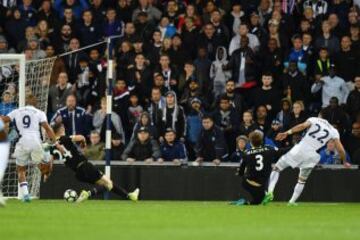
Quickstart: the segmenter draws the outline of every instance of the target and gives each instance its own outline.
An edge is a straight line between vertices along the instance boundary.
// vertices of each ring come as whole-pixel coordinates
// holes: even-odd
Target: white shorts
[[[289,152],[282,156],[279,160],[275,165],[279,170],[282,170],[288,167],[304,169],[314,168],[317,165],[320,160],[320,156],[317,152],[312,149],[305,148],[300,145],[295,145]]]
[[[28,147],[18,143],[15,148],[14,155],[16,159],[16,165],[21,166],[26,166],[30,164],[28,163],[37,164],[42,163],[40,162],[44,160],[44,151],[41,145],[42,144],[30,146]]]

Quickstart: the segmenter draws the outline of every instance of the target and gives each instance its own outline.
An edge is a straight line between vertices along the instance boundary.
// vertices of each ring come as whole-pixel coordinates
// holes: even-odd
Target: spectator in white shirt
[[[336,77],[335,65],[331,64],[330,67],[329,71],[329,75],[323,77],[312,85],[311,90],[312,93],[315,93],[322,89],[322,108],[324,108],[328,106],[331,98],[336,96],[338,100],[339,98],[339,103],[342,104],[346,104],[347,98],[350,92],[348,87],[345,81],[341,78],[337,76]]]
[[[249,33],[249,29],[246,23],[241,23],[239,27],[239,33],[235,36],[232,39],[230,43],[229,49],[229,53],[230,55],[236,50],[240,47],[241,37],[243,37],[247,36],[249,40],[249,46],[254,52],[258,50],[260,45],[260,43],[256,35]]]

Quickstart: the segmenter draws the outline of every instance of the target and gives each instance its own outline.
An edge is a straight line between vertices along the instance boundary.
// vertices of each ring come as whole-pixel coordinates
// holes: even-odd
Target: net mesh
[[[2,98],[0,105],[0,115],[6,115],[19,106],[19,94],[31,94],[37,97],[38,103],[38,108],[45,112],[47,111],[48,93],[51,74],[54,62],[56,58],[50,58],[32,61],[26,61],[25,66],[25,93],[19,93],[19,80],[20,62],[16,59],[2,59],[0,54],[0,93]],[[15,161],[11,155],[8,166],[2,184],[2,190],[5,197],[22,197],[18,195],[18,184]],[[27,178],[30,194],[34,197],[39,197],[41,176],[40,172],[37,167],[30,163],[29,163],[27,171]],[[17,133],[10,125],[9,132],[9,138],[11,142],[11,153],[13,153],[17,137]]]

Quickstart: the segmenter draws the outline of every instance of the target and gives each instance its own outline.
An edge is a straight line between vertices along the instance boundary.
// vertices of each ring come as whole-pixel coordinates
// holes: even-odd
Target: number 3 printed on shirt
[[[263,156],[259,154],[255,156],[256,161],[256,165],[255,168],[257,171],[261,171],[262,170],[264,166],[263,161]]]

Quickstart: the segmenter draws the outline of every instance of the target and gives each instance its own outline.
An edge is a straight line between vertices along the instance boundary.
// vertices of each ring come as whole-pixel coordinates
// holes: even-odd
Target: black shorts
[[[103,174],[100,170],[95,167],[92,163],[88,162],[84,162],[83,164],[79,166],[76,170],[76,174],[75,175],[78,180],[82,182],[91,183],[89,184],[94,184],[99,180],[102,178]]]
[[[246,179],[247,178],[244,178],[242,184],[245,190],[251,195],[252,199],[253,200],[249,201],[251,205],[259,205],[262,201],[265,196],[265,190],[264,186],[259,186],[259,187],[251,185]]]

